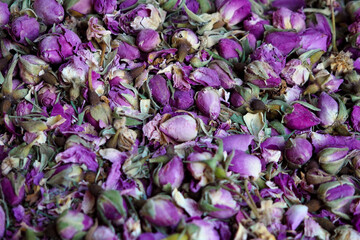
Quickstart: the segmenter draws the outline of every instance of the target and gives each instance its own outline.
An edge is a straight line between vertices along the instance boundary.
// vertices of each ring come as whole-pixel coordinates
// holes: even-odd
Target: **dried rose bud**
[[[337,179],[337,180],[321,184],[317,190],[318,196],[324,203],[327,207],[331,208],[332,212],[346,218],[349,217],[345,215],[349,212],[349,205],[353,199],[351,198],[355,193],[355,189],[352,183],[345,179]]]
[[[63,21],[64,17],[64,9],[62,5],[55,0],[35,0],[33,5],[35,13],[37,14],[37,16],[41,18],[46,25],[50,25],[57,24]]]
[[[23,200],[25,196],[25,179],[22,175],[15,176],[15,174],[9,173],[6,178],[5,176],[1,181],[1,186],[5,199],[9,205],[14,206],[16,206],[20,204]]]
[[[17,116],[24,116],[30,114],[33,108],[33,104],[25,100],[24,100],[20,102],[19,102],[16,107],[16,112]]]
[[[29,17],[28,15],[24,15],[17,18],[12,22],[11,27],[11,35],[14,40],[15,41],[22,44],[27,44],[26,38],[27,38],[32,41],[36,39],[39,35],[40,27],[40,25],[35,18]]]
[[[254,138],[254,136],[246,134],[234,134],[236,135],[232,135],[222,138],[223,144],[223,150],[229,153],[230,153],[234,150],[242,151],[244,152],[248,150],[250,145]]]
[[[265,31],[264,26],[264,25],[268,25],[271,23],[267,20],[264,20],[254,13],[251,13],[251,16],[243,22],[244,28],[247,32],[248,31],[255,36],[256,39],[262,39]]]
[[[176,141],[181,142],[186,142],[195,139],[198,133],[197,125],[196,120],[192,117],[188,115],[180,115],[173,117],[164,122],[160,124],[159,128],[161,132],[170,137]]]
[[[310,74],[308,70],[304,65],[303,67],[301,60],[297,59],[293,59],[289,61],[288,61],[285,66],[282,70],[281,73],[284,79],[286,80],[287,84],[292,85],[302,86],[303,85],[308,81]]]
[[[286,63],[286,59],[278,49],[271,44],[262,44],[261,46],[257,48],[251,56],[252,61],[253,60],[257,60],[268,63],[273,69],[276,73],[276,74],[280,74],[280,73],[283,69],[284,68]]]
[[[273,69],[268,63],[256,60],[252,62],[245,67],[245,80],[260,87],[261,88],[272,88],[280,86],[281,82],[281,79],[276,73]]]
[[[146,52],[150,52],[154,50],[161,42],[161,40],[159,34],[159,33],[152,29],[142,29],[138,34],[136,39],[136,43],[140,50]]]
[[[305,15],[302,11],[298,12],[294,12],[287,8],[281,7],[281,8],[274,12],[273,13],[273,24],[276,28],[283,29],[294,29],[299,32],[305,29],[305,19],[306,19]]]
[[[306,181],[310,184],[317,185],[328,182],[336,179],[335,178],[335,177],[328,174],[320,169],[316,168],[312,168],[306,172]]]
[[[55,103],[57,96],[56,89],[57,88],[48,84],[47,84],[43,87],[41,88],[37,94],[38,94],[38,100],[40,104],[41,105],[47,107],[53,106]]]
[[[115,0],[94,0],[93,5],[94,5],[94,9],[97,13],[102,14],[109,14],[113,13],[117,6],[117,1]]]
[[[355,171],[355,174],[359,179],[360,175],[360,154],[358,154],[351,160],[352,166],[353,166]]]
[[[152,224],[162,227],[175,226],[183,217],[183,211],[174,204],[170,196],[160,194],[148,199],[142,207],[140,211],[140,215]]]
[[[236,83],[233,76],[232,71],[228,64],[227,65],[224,61],[218,60],[213,60],[215,61],[211,61],[209,65],[209,68],[215,70],[218,74],[219,78],[221,82],[221,86],[225,89],[231,89]]]
[[[220,40],[217,47],[219,55],[224,58],[227,59],[237,59],[240,57],[243,50],[241,45],[240,44],[240,43],[233,39],[229,39],[225,38]]]
[[[139,49],[135,46],[133,46],[123,41],[121,41],[117,49],[117,53],[121,59],[125,59],[132,60],[138,59],[140,57],[140,53]]]
[[[174,93],[174,94],[173,98],[170,98],[170,105],[175,108],[185,110],[194,105],[194,99],[195,91],[192,89],[188,90],[184,90],[184,91],[176,89]]]
[[[351,16],[352,20],[355,20],[359,18],[360,16],[360,2],[356,1],[349,1],[346,5],[346,9],[347,13]]]
[[[188,29],[181,29],[177,31],[173,34],[172,41],[172,47],[177,48],[178,48],[178,59],[181,63],[183,61],[188,53],[192,53],[197,49],[199,48],[200,44],[199,40],[197,36],[192,30]]]
[[[240,107],[245,103],[245,99],[236,91],[235,91],[231,94],[230,98],[230,102],[233,107],[238,108],[236,107]]]
[[[319,49],[323,51],[327,51],[328,45],[328,36],[317,30],[309,28],[300,34],[300,44],[301,48],[299,52],[303,53],[310,50]]]
[[[197,226],[196,231],[192,231],[188,233],[190,235],[190,239],[200,239],[215,240],[219,240],[221,239],[220,234],[217,230],[216,227],[217,223],[214,221],[208,220],[204,220],[199,217],[195,218],[192,218],[191,221],[187,222],[187,224]]]
[[[83,172],[82,169],[79,165],[75,164],[65,164],[54,169],[54,171],[50,171],[51,175],[47,180],[47,184],[54,186],[63,186],[69,188],[73,186],[81,181]]]
[[[180,187],[184,178],[184,169],[181,157],[175,156],[158,171],[155,176],[156,181],[158,181],[159,186],[164,190],[178,188]]]
[[[202,187],[207,185],[208,183],[213,181],[213,176],[210,174],[206,174],[211,170],[210,168],[206,162],[201,162],[203,161],[210,160],[213,156],[211,153],[207,152],[201,152],[203,153],[195,152],[191,152],[187,158],[188,163],[187,164],[187,168],[191,174],[194,179],[198,181],[196,185],[197,186],[192,187],[192,191],[196,192],[198,190]]]
[[[91,240],[105,240],[103,239],[110,240],[119,240],[119,239],[114,231],[113,232],[110,228],[103,226],[98,226],[95,231],[92,233]]]
[[[78,212],[74,210],[66,210],[57,218],[56,223],[56,227],[58,234],[62,237],[60,238],[68,240],[73,239],[81,239],[85,236],[87,231],[93,224],[93,219],[88,216],[80,212]]]
[[[261,170],[261,162],[259,158],[255,156],[246,153],[242,151],[235,151],[235,153],[231,161],[229,168],[230,171],[237,173],[242,177],[246,178],[248,177],[252,177],[256,179],[260,176]]]
[[[110,107],[108,103],[105,102],[101,102],[97,104],[89,107],[86,111],[85,116],[88,122],[96,128],[98,129],[102,129],[108,126],[112,123],[112,112]]]
[[[19,60],[20,76],[25,83],[33,85],[37,84],[41,80],[41,76],[45,73],[45,70],[49,68],[49,66],[46,62],[39,58],[33,55],[24,55],[19,58]]]
[[[216,120],[218,117],[220,113],[221,108],[220,103],[220,97],[217,91],[210,87],[203,89],[196,94],[196,104],[199,110],[206,115],[212,119]]]
[[[296,229],[301,223],[304,220],[308,213],[308,207],[304,205],[292,205],[288,210],[286,213],[286,215],[287,223],[291,230],[296,230]]]
[[[320,119],[316,117],[317,116],[305,107],[298,103],[297,103],[293,105],[294,109],[293,112],[285,115],[284,120],[286,127],[296,130],[304,130],[311,127],[318,125],[320,123]]]
[[[199,68],[198,68],[190,74],[189,78],[193,81],[193,85],[199,85],[208,86],[216,88],[221,86],[221,82],[218,75],[217,71],[211,69],[206,67],[201,67]]]
[[[1,2],[0,3],[0,28],[7,24],[9,22],[10,16],[11,15],[7,3]]]
[[[55,29],[55,32],[50,35],[46,37],[40,42],[38,47],[39,51],[39,56],[45,61],[49,63],[56,64],[62,63],[65,59],[69,57],[74,55],[77,51],[81,41],[78,35],[72,31],[60,25]]]
[[[143,29],[150,29],[157,30],[164,21],[165,20],[166,12],[160,8],[156,8],[153,4],[140,4],[135,8],[127,12],[120,17],[119,21],[120,27],[124,32],[128,34],[137,32]]]
[[[336,100],[335,100],[325,92],[321,92],[318,102],[318,107],[322,110],[318,112],[318,116],[320,120],[323,127],[328,127],[334,124],[338,116],[339,110],[339,106]]]
[[[97,202],[97,211],[100,216],[101,219],[106,223],[112,223],[118,226],[118,225],[123,224],[126,218],[127,214],[127,210],[126,203],[122,196],[120,192],[116,190],[106,190],[98,197]]]
[[[239,23],[245,19],[246,17],[250,15],[251,11],[251,3],[247,0],[216,0],[215,4],[218,11],[219,11],[222,18],[224,22],[231,26],[235,25]]]
[[[208,187],[204,189],[200,203],[201,208],[205,211],[211,216],[215,218],[225,219],[234,216],[238,212],[240,207],[237,203],[233,198],[231,193],[227,190],[217,187]]]
[[[154,77],[149,80],[149,87],[151,91],[152,96],[156,102],[162,106],[164,106],[168,104],[171,96],[170,91],[167,85],[167,81],[160,75],[155,75]]]
[[[308,162],[312,156],[313,148],[311,144],[307,139],[299,137],[292,139],[291,137],[286,144],[285,151],[285,156],[288,162],[294,166],[299,167],[304,164]]]
[[[321,166],[326,172],[334,175],[338,173],[342,168],[347,160],[346,156],[347,156],[349,149],[345,147],[343,148],[326,148],[322,150],[318,153],[318,156],[319,162]]]
[[[93,8],[93,0],[78,0],[69,8],[70,12],[77,12],[79,14],[86,15],[92,12]]]
[[[277,48],[278,48],[283,55],[286,56],[294,49],[298,47],[299,47],[300,42],[300,38],[298,34],[294,32],[271,32],[266,35],[265,40],[266,43],[270,43]]]

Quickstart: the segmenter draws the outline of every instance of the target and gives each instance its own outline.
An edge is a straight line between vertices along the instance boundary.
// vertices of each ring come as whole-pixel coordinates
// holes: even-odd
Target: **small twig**
[[[331,11],[332,27],[333,28],[332,39],[333,50],[336,52],[338,52],[338,50],[336,44],[336,30],[335,15],[333,6],[333,2],[335,1],[331,0],[331,5],[330,7]]]

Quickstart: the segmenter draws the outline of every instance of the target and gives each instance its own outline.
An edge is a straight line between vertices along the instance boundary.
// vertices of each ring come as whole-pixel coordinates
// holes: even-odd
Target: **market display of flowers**
[[[360,1],[332,0],[89,0],[0,0],[0,9],[0,239],[149,240],[233,240],[259,239],[272,240],[358,240],[360,236]]]

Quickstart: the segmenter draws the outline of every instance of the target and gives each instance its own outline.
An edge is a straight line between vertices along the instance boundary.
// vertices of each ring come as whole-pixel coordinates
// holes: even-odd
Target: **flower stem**
[[[335,16],[333,4],[333,2],[335,1],[331,0],[331,7],[330,5],[331,12],[332,28],[333,29],[332,34],[332,39],[333,51],[338,52],[338,50],[336,44],[336,27]]]

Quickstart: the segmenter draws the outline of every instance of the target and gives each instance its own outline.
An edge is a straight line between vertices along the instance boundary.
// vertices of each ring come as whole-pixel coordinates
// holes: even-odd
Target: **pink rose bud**
[[[55,0],[35,0],[33,6],[36,13],[38,17],[40,17],[46,25],[50,25],[57,24],[63,21],[64,17],[64,9],[62,5]]]
[[[7,24],[9,22],[10,16],[11,15],[7,3],[1,2],[0,3],[0,28]]]
[[[29,17],[28,15],[24,15],[17,18],[12,22],[11,27],[11,35],[16,42],[23,44],[27,44],[25,37],[26,38],[27,38],[31,41],[35,40],[39,35],[40,27],[40,25],[35,18]]]
[[[158,32],[152,29],[142,29],[138,34],[136,39],[136,43],[140,50],[141,50],[145,52],[150,52],[154,50],[161,42],[161,40]]]
[[[180,115],[173,117],[164,122],[160,124],[159,128],[161,132],[170,137],[176,141],[181,142],[186,142],[195,139],[198,133],[197,125],[196,120],[192,117],[188,115]]]
[[[217,0],[215,3],[216,7],[220,13],[221,16],[224,22],[231,26],[235,25],[239,23],[245,19],[246,17],[250,15],[251,11],[251,3],[247,0]]]
[[[286,217],[287,223],[291,230],[295,230],[301,223],[304,220],[308,213],[308,207],[304,205],[292,205],[288,210],[286,213]]]
[[[305,107],[302,105],[298,103],[297,103],[293,105],[294,109],[293,112],[285,115],[284,120],[286,126],[291,129],[298,130],[304,130],[317,125],[320,123],[320,119],[313,113]]]
[[[313,150],[313,148],[311,144],[307,139],[299,137],[292,139],[291,137],[286,144],[285,151],[285,156],[287,160],[292,166],[297,167],[302,165],[309,161],[312,156]]]
[[[261,162],[259,158],[255,156],[246,153],[242,151],[235,151],[235,154],[233,158],[229,167],[229,170],[236,173],[240,174],[240,176],[245,178],[250,177],[252,177],[256,179],[260,176],[261,170]]]
[[[300,10],[300,12],[294,12],[287,8],[281,7],[281,8],[274,12],[273,13],[273,24],[276,28],[283,29],[294,29],[299,32],[305,29],[306,25],[305,24],[305,20],[306,18],[304,13]]]
[[[198,92],[196,96],[196,104],[199,110],[207,116],[215,120],[217,119],[220,113],[221,108],[220,103],[220,97],[217,91],[212,88],[208,87],[210,88],[205,88]]]

